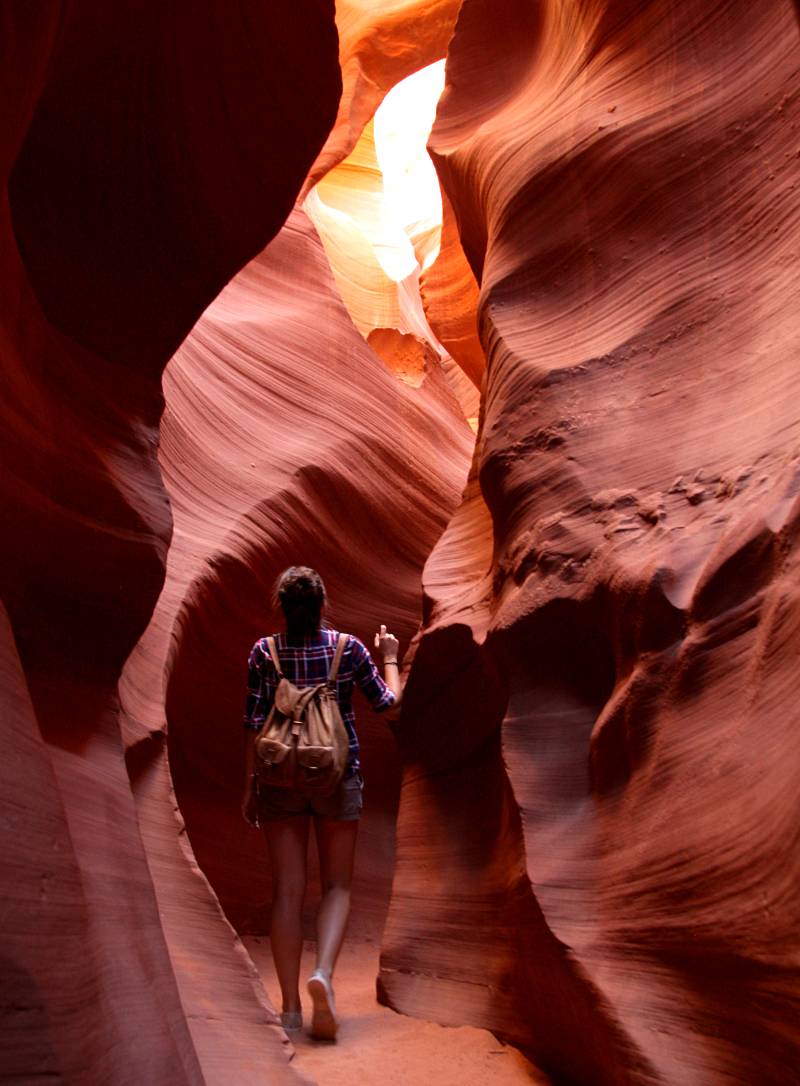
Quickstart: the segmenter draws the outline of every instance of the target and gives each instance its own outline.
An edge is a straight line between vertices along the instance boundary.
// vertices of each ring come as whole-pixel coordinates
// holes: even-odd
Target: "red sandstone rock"
[[[489,363],[482,431],[467,492],[426,565],[424,617],[404,713],[405,772],[395,887],[380,986],[394,1006],[442,1021],[487,1025],[531,1051],[556,1074],[598,1083],[787,1083],[797,1068],[797,721],[794,709],[798,639],[794,267],[797,226],[797,25],[789,2],[746,3],[465,0],[449,61],[449,87],[432,141],[468,260],[481,285],[480,328]],[[5,1077],[54,1076],[78,1083],[294,1081],[257,980],[182,834],[166,763],[164,727],[193,846],[230,916],[246,927],[266,901],[261,846],[237,822],[238,728],[243,652],[263,626],[262,599],[277,568],[298,556],[298,499],[316,519],[310,555],[329,580],[336,622],[369,636],[375,599],[404,637],[415,625],[418,569],[455,500],[469,440],[442,369],[414,389],[396,380],[348,325],[313,232],[300,213],[208,310],[169,368],[162,460],[176,508],[176,540],[159,608],[124,670],[122,738],[114,692],[121,665],[147,622],[161,583],[170,521],[155,461],[160,369],[204,306],[279,227],[332,119],[337,92],[330,27],[314,3],[281,10],[213,4],[201,24],[166,9],[142,18],[137,5],[87,3],[44,9],[18,4],[4,22],[0,91],[20,106],[0,153],[13,198],[2,213],[3,503],[15,528],[2,536],[2,623],[4,943],[7,1014],[1,1043]],[[357,923],[377,926],[389,878],[391,818],[397,787],[389,736],[362,717],[373,811],[366,821]],[[359,557],[360,591],[335,542],[344,525]],[[331,154],[338,161],[372,109],[344,108],[354,131]],[[287,387],[322,400],[311,427]],[[387,85],[411,68],[382,57],[371,54]],[[384,501],[387,463],[400,489]]]
[[[335,6],[340,45],[339,54],[343,80],[343,90],[335,125],[311,170],[303,192],[304,196],[324,176],[353,151],[363,130],[388,91],[399,81],[444,56],[460,6],[458,0],[353,0],[342,0]]]
[[[433,365],[438,365],[438,360],[430,346],[412,335],[400,333],[394,328],[380,328],[372,331],[367,338],[369,344],[395,375],[409,385],[417,386],[422,382],[426,369]]]
[[[409,297],[402,291],[403,285],[389,276],[376,251],[375,235],[381,236],[383,204],[383,177],[377,161],[374,139],[374,127],[371,121],[363,131],[353,152],[322,179],[304,203],[304,208],[321,237],[334,275],[336,286],[354,323],[366,339],[374,328],[397,328],[410,325],[409,315],[404,309]],[[424,320],[417,290],[417,297],[412,299],[412,317]],[[387,239],[388,244],[398,240],[408,247],[408,239],[402,233],[399,239]]]
[[[488,1025],[523,1045],[551,1071],[587,1083],[786,1083],[798,1063],[798,717],[794,692],[800,632],[796,550],[799,488],[796,281],[791,256],[798,243],[798,31],[790,3],[544,2],[465,0],[448,57],[448,82],[430,145],[457,217],[464,251],[481,283],[479,323],[487,357],[487,382],[472,487],[425,568],[427,623],[417,646],[404,715],[408,760],[398,824],[397,868],[382,961],[381,988],[394,1007],[442,1021]]]
[[[166,583],[152,622],[128,664],[122,686],[123,702],[131,717],[128,742],[169,727],[170,765],[195,856],[239,930],[268,930],[269,872],[263,839],[246,828],[239,813],[243,759],[242,715],[248,651],[255,638],[282,624],[269,602],[275,576],[291,562],[305,562],[321,570],[331,600],[330,621],[370,642],[378,623],[385,622],[407,644],[419,622],[420,572],[425,559],[459,500],[474,438],[436,358],[430,358],[412,386],[391,373],[357,332],[338,294],[320,239],[305,214],[297,209],[275,241],[231,282],[200,320],[167,368],[160,458],[176,521]],[[401,766],[388,725],[361,701],[357,707],[366,779],[366,811],[362,823],[353,931],[379,937],[392,875],[393,827]],[[172,888],[167,889],[174,908],[181,908]]]
[[[264,1030],[269,1014],[218,908],[180,850],[167,785],[156,786],[164,765],[161,739],[144,739],[129,758],[140,806],[134,804],[117,717],[116,683],[122,664],[147,623],[162,582],[171,520],[155,457],[161,408],[160,371],[208,301],[278,230],[334,118],[340,85],[331,4],[206,4],[201,21],[185,6],[84,2],[4,5],[0,43],[0,94],[6,108],[0,155],[4,200],[0,210],[1,316],[4,378],[0,495],[6,527],[0,538],[0,591],[5,609],[0,697],[5,743],[2,798],[4,1008],[0,1047],[3,1076],[21,1082],[45,1075],[83,1084],[263,1081],[265,1063],[273,1081],[291,1080],[278,1031]],[[188,912],[206,925],[206,953],[190,999],[169,941],[169,904],[154,893],[154,871],[167,866]]]
[[[420,287],[425,314],[432,329],[438,339],[465,372],[476,387],[480,389],[485,365],[484,353],[478,336],[476,323],[479,292],[474,276],[463,254],[453,211],[448,199],[443,192],[443,216],[440,252],[436,260],[420,277]]]

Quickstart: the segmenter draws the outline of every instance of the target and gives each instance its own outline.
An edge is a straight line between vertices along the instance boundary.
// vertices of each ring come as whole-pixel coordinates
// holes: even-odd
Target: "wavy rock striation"
[[[336,5],[336,19],[340,42],[339,55],[342,73],[343,89],[336,122],[306,181],[303,191],[305,197],[313,186],[353,151],[364,129],[389,90],[403,79],[445,56],[459,9],[461,0],[341,0]]]
[[[458,364],[476,388],[481,388],[485,365],[485,357],[477,331],[477,315],[479,292],[474,275],[463,253],[452,208],[443,192],[443,215],[440,250],[436,259],[420,276],[420,292],[425,315],[438,340]]]
[[[428,358],[421,379],[412,386],[391,374],[358,333],[337,293],[321,241],[307,216],[298,208],[270,247],[242,271],[204,314],[167,368],[160,457],[176,520],[166,583],[152,622],[126,669],[122,691],[133,735],[169,731],[170,766],[194,854],[239,930],[268,931],[269,873],[262,836],[245,830],[239,812],[243,752],[242,715],[248,651],[256,637],[282,625],[269,600],[275,576],[290,563],[305,562],[321,570],[331,601],[330,622],[369,641],[382,620],[407,642],[419,623],[420,574],[424,561],[460,498],[474,439],[436,358]],[[352,928],[375,938],[380,934],[392,877],[393,827],[399,784],[399,762],[390,729],[361,702],[358,708],[367,789]]]
[[[397,868],[382,958],[382,996],[399,1009],[445,1021],[484,1024],[518,1041],[552,1072],[582,1083],[786,1083],[798,1061],[798,720],[794,691],[800,635],[797,585],[800,484],[795,253],[798,242],[798,24],[789,2],[542,2],[465,0],[448,55],[446,88],[429,145],[458,222],[463,249],[480,283],[479,327],[488,362],[481,424],[468,493],[425,567],[426,622],[416,647],[406,703],[407,764],[399,816]]]
[[[116,684],[125,660],[147,623],[162,584],[171,519],[156,460],[162,367],[216,292],[278,231],[334,119],[340,87],[331,5],[309,1],[278,12],[278,5],[209,3],[199,22],[186,6],[86,2],[4,5],[0,43],[0,88],[8,119],[0,145],[2,272],[0,323],[4,375],[0,499],[9,524],[0,544],[0,593],[3,603],[0,703],[5,753],[2,774],[3,958],[2,1075],[17,1082],[50,1078],[85,1084],[262,1081],[264,1061],[272,1062],[274,1082],[290,1077],[278,1032],[261,1028],[268,1018],[219,909],[181,855],[173,866],[173,884],[226,946],[224,957],[209,953],[189,999],[163,925],[170,901],[154,891],[154,868],[171,864],[179,829],[168,787],[132,794],[156,772],[145,747],[126,759],[117,714]],[[233,1011],[239,1021],[224,1041],[233,1057],[205,1042]],[[150,851],[141,824],[162,825],[161,848]]]
[[[366,638],[382,619],[407,638],[417,625],[420,569],[426,557],[423,609],[399,737],[405,759],[396,867],[380,975],[381,997],[399,1009],[448,1023],[487,1026],[523,1047],[557,1079],[590,1084],[785,1084],[798,1064],[798,720],[794,706],[800,627],[796,545],[800,516],[796,323],[798,23],[790,0],[539,0],[463,0],[448,56],[447,85],[430,145],[447,195],[440,258],[421,274],[421,297],[394,292],[391,319],[349,320],[314,226],[293,200],[352,150],[386,88],[443,53],[460,5],[449,1],[338,5],[344,96],[330,2],[207,4],[199,22],[185,6],[82,2],[6,5],[0,49],[0,97],[12,107],[0,142],[3,366],[1,503],[13,528],[0,536],[0,724],[5,1011],[0,1029],[3,1077],[89,1084],[299,1082],[257,976],[222,908],[240,929],[262,930],[269,892],[261,840],[244,832],[237,813],[242,738],[238,718],[247,648],[269,621],[267,591],[281,566],[302,559],[322,569],[334,604],[330,619]],[[392,736],[361,709],[368,794],[355,925],[378,932],[392,879],[392,823],[401,785]],[[453,359],[400,319],[402,307],[427,321]],[[483,383],[479,437],[464,495],[477,390]],[[160,462],[174,509],[175,534],[156,455],[168,358]]]

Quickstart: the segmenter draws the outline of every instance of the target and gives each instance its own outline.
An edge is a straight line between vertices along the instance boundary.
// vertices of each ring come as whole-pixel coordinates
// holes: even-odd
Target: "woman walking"
[[[248,690],[244,724],[252,732],[247,748],[242,814],[250,825],[263,825],[273,872],[273,896],[270,933],[272,951],[283,999],[282,1023],[287,1032],[302,1029],[299,977],[302,948],[302,909],[306,888],[309,827],[313,816],[319,856],[322,897],[317,918],[317,962],[306,986],[312,1002],[311,1035],[333,1041],[338,1028],[332,983],[332,976],[345,931],[349,910],[354,856],[363,784],[351,697],[354,685],[359,685],[375,711],[397,713],[401,696],[398,662],[399,641],[382,626],[375,636],[375,646],[383,655],[385,682],[362,642],[348,635],[335,681],[336,697],[349,740],[349,755],[343,779],[332,795],[311,796],[287,789],[259,786],[254,773],[254,742],[272,707],[279,677],[265,637],[256,642],[250,654]],[[340,633],[321,625],[326,596],[323,583],[317,571],[302,566],[288,568],[276,581],[273,603],[281,605],[287,630],[273,636],[282,675],[299,688],[326,682]]]

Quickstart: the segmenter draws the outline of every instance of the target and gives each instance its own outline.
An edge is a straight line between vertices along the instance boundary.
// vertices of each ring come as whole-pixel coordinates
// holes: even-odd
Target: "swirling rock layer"
[[[277,570],[301,558],[323,570],[335,605],[330,620],[366,637],[382,617],[405,638],[416,625],[419,569],[432,547],[401,738],[405,757],[397,862],[379,985],[394,1006],[450,1023],[486,1025],[523,1046],[559,1078],[585,1083],[785,1084],[796,1076],[798,1036],[797,541],[800,518],[796,321],[798,29],[789,1],[463,0],[432,146],[449,200],[441,258],[422,279],[422,300],[433,328],[483,394],[479,440],[464,498],[453,517],[470,449],[468,396],[446,365],[389,325],[376,337],[389,369],[356,332],[337,296],[317,234],[299,211],[267,252],[334,120],[340,87],[332,4],[207,3],[202,21],[186,6],[82,2],[4,7],[0,91],[10,119],[0,140],[3,394],[1,502],[13,529],[0,534],[0,656],[4,997],[0,1048],[4,1078],[91,1083],[296,1081],[253,968],[212,893],[240,927],[261,927],[268,894],[262,847],[236,820],[244,653],[266,622],[265,597]],[[335,130],[307,184],[348,153],[387,86],[442,53],[458,5],[415,2],[339,8],[346,91]],[[365,822],[356,924],[377,931],[391,878],[392,820],[399,784],[392,739],[361,713],[372,808]],[[177,349],[167,377],[161,461],[175,508],[176,531],[161,599],[171,518],[156,458],[163,366]],[[480,285],[478,320],[487,369],[470,325],[475,296],[461,253]],[[170,760],[191,843],[182,831],[166,757],[168,721]],[[232,278],[181,347],[199,313]]]
[[[5,4],[0,39],[0,87],[7,120],[0,141],[3,200],[0,209],[0,339],[5,386],[0,402],[0,499],[8,527],[0,535],[2,762],[3,1000],[0,1072],[9,1082],[53,1079],[84,1084],[262,1081],[264,1061],[273,1063],[273,1079],[290,1078],[278,1033],[258,1028],[269,1019],[217,907],[196,875],[179,888],[225,945],[225,956],[209,953],[193,979],[197,1002],[188,999],[162,923],[170,905],[154,893],[153,871],[170,856],[174,885],[190,862],[178,855],[178,829],[168,788],[131,795],[160,761],[139,750],[127,763],[117,715],[116,683],[123,663],[145,627],[161,587],[171,519],[156,460],[161,369],[211,297],[278,231],[335,117],[340,85],[331,4],[300,2],[289,13],[272,4],[208,4],[200,21],[187,6],[84,3]],[[161,822],[161,850],[147,851],[140,827]],[[235,1011],[236,1025],[214,1044],[213,1033]],[[288,148],[278,165],[274,147]]]
[[[420,275],[420,288],[425,314],[433,332],[477,388],[481,386],[485,363],[484,353],[477,332],[478,287],[460,244],[457,227],[450,203],[443,193],[443,216],[440,253],[434,263]]]
[[[332,131],[310,172],[303,193],[307,194],[313,185],[353,151],[363,130],[388,91],[401,80],[444,56],[459,9],[459,0],[341,0],[336,6],[336,18],[340,44],[339,55],[342,72],[343,88],[338,114]]]
[[[408,692],[408,758],[399,818],[397,870],[383,954],[383,995],[399,1008],[445,1020],[489,1024],[532,1050],[547,1067],[578,1082],[786,1083],[798,1062],[798,721],[794,694],[800,615],[796,583],[800,479],[795,256],[798,240],[798,27],[791,3],[543,2],[465,0],[448,56],[446,86],[430,145],[460,228],[461,244],[481,284],[479,324],[488,362],[482,421],[468,496],[431,556],[425,572],[427,622],[417,646]]]
[[[384,622],[407,642],[419,623],[420,568],[460,497],[474,439],[437,359],[429,357],[413,386],[393,375],[359,335],[338,295],[320,238],[304,213],[297,209],[272,245],[236,277],[203,316],[166,370],[161,462],[173,505],[175,526],[165,588],[151,624],[126,669],[123,696],[134,736],[169,727],[170,765],[195,856],[239,930],[268,931],[269,875],[263,839],[243,827],[239,813],[243,752],[241,720],[248,650],[257,637],[283,625],[270,603],[271,587],[280,570],[299,561],[321,570],[331,602],[329,621],[370,641],[378,623]],[[399,762],[389,728],[361,702],[358,707],[367,791],[361,838],[353,930],[376,937],[380,932],[392,875],[393,825],[399,782]]]

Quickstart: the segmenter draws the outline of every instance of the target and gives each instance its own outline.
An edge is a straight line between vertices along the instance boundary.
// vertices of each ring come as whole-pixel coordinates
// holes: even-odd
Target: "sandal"
[[[336,1014],[333,990],[330,980],[324,972],[318,969],[312,974],[307,983],[307,990],[312,1000],[313,1006],[311,1029],[311,1036],[319,1039],[334,1040],[337,1032],[339,1023]]]

